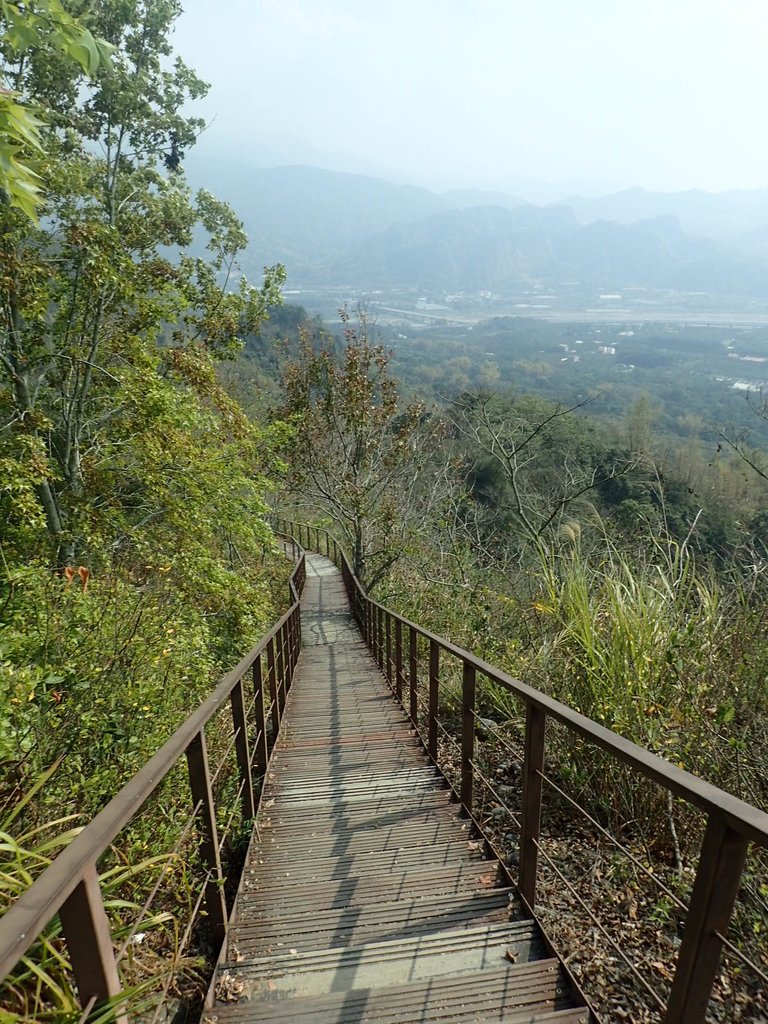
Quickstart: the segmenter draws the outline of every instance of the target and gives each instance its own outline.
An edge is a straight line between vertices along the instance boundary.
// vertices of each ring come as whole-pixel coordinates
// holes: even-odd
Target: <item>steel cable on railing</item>
[[[167,868],[166,864],[154,885],[128,935],[116,954],[115,961],[117,965],[122,961],[147,912],[162,883]],[[193,907],[184,933],[185,937],[178,945],[180,954],[189,938],[205,895],[206,887],[213,874],[212,870],[208,869],[203,877],[197,899]],[[191,831],[198,813],[202,805],[202,801],[198,801],[186,821],[173,848],[167,856],[171,858],[178,854],[184,841]],[[163,1009],[162,1002],[166,996],[174,977],[174,972],[170,970],[161,990],[160,1003],[152,1021],[158,1020],[157,1014]],[[86,1021],[94,1003],[95,998],[84,1012],[78,1023]]]
[[[208,869],[203,877],[199,893],[191,912],[184,931],[178,945],[178,954],[181,955],[190,939],[195,924],[206,892],[206,888],[213,875],[213,869]],[[233,796],[234,808],[222,833],[223,837],[217,848],[220,855],[224,844],[229,836],[229,831],[237,810],[237,804],[242,795],[246,780],[242,780],[237,793]],[[173,972],[169,972],[162,988],[160,1002],[151,1023],[155,1024],[159,1019],[159,1013],[163,1011],[163,1003],[174,977]],[[199,802],[195,814],[201,803]]]
[[[164,863],[155,883],[140,910],[137,918],[115,956],[116,964],[120,963],[145,917],[153,900],[160,888],[167,873],[168,863]],[[169,861],[178,854],[184,841],[194,825],[199,811],[202,805],[202,800],[199,800],[186,820],[174,846],[167,855]]]
[[[248,779],[242,779],[238,788],[233,798],[233,808],[221,834],[221,838],[217,848],[220,855],[229,836],[232,823],[239,809],[239,802]]]
[[[227,760],[233,749],[241,731],[240,727],[234,730],[231,738],[221,757],[213,775],[211,776],[210,783],[211,791],[227,763]]]
[[[454,746],[460,748],[461,744],[459,740],[442,724],[438,718],[434,718],[435,723],[450,743]]]
[[[521,827],[520,819],[515,811],[514,813],[497,792],[493,785],[481,771],[473,760],[469,760],[477,778],[478,776],[491,792],[494,797],[497,801],[511,817],[513,822],[519,830]]]
[[[196,901],[192,909],[189,920],[178,946],[178,955],[181,956],[190,938],[205,895],[206,887],[212,876],[212,871],[208,870],[204,876],[201,888]],[[150,1024],[158,1024],[161,1014],[167,1011],[164,1002],[176,973],[169,971],[161,990],[161,996]]]
[[[249,758],[249,769],[253,768],[259,752],[258,747],[263,735],[264,731],[263,729],[259,729],[252,741],[252,751]]]
[[[276,702],[272,700],[269,705],[265,708],[263,717],[265,722],[264,728],[267,729],[267,721],[272,729],[273,735],[276,731],[276,723],[273,718],[273,711]],[[259,737],[261,734],[262,730],[259,730]]]
[[[481,717],[472,708],[471,712],[476,721],[478,722],[481,728],[492,732],[495,737],[499,739],[502,744],[515,758],[515,764],[523,766],[523,758],[519,750],[514,748],[504,736],[495,728],[495,724],[489,720]]]
[[[184,931],[178,945],[178,955],[182,954],[190,938],[206,893],[206,888],[209,882],[213,877],[213,869],[208,869],[202,879],[198,896],[192,909]],[[224,844],[228,838],[230,828],[238,808],[238,802],[242,795],[246,780],[242,780],[241,784],[233,798],[234,808],[222,832],[222,839],[218,846],[218,851],[220,855]],[[174,976],[170,971],[163,985],[160,1003],[152,1019],[153,1024],[159,1019],[158,1015],[163,1009],[162,1001],[167,994]],[[198,803],[197,808],[202,804]]]
[[[677,907],[687,913],[689,908],[682,900],[657,877],[654,873],[632,854],[630,850],[621,843],[576,801],[566,793],[547,775],[540,772],[535,772],[545,782],[577,810],[611,842],[626,855],[628,859],[656,884],[658,888],[674,902]]]
[[[719,932],[715,930],[715,934],[730,954],[734,956],[751,969],[766,985],[766,989],[768,992],[768,973],[766,973],[745,954],[729,940]]]
[[[248,723],[250,716],[259,698],[258,691],[253,697],[245,712],[246,724]],[[265,723],[271,714],[275,702],[272,702],[264,708],[263,717]],[[251,741],[254,751],[262,736],[263,728],[259,728],[255,736]],[[255,758],[255,754],[251,754],[249,762],[252,768]]]
[[[650,985],[611,936],[574,887],[560,870],[538,841],[532,838],[533,844],[553,871],[588,915],[597,929],[605,938],[629,969],[632,974],[642,985],[662,1012],[666,1011],[666,1003]]]
[[[254,709],[258,700],[259,692],[254,692],[249,704],[245,708],[245,714],[247,720]],[[241,685],[244,680],[241,679]]]

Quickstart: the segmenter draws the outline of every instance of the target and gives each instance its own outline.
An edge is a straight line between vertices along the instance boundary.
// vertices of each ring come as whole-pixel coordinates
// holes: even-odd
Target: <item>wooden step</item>
[[[471,972],[495,971],[542,958],[544,950],[539,931],[534,922],[520,921],[455,930],[437,931],[429,935],[373,941],[341,948],[301,952],[290,946],[271,955],[249,959],[235,942],[228,949],[230,959],[223,969],[246,986],[250,998],[278,1001],[296,997],[328,995],[335,992],[388,986]]]
[[[498,883],[498,872],[485,861],[446,866],[442,868],[420,867],[405,872],[368,875],[313,883],[311,890],[301,881],[292,881],[289,876],[282,885],[268,880],[262,887],[254,881],[238,895],[236,914],[257,918],[278,917],[285,913],[292,913],[312,905],[332,909],[369,904],[386,893],[396,900],[464,893],[486,888],[495,888]]]
[[[510,899],[514,898],[512,889],[494,889],[449,896],[444,894],[396,901],[375,900],[365,907],[355,906],[332,910],[308,908],[307,912],[265,919],[237,918],[231,923],[228,934],[241,953],[249,957],[271,955],[282,946],[307,951],[415,936],[423,937],[442,930],[469,928],[484,924],[508,922],[510,915]],[[307,901],[312,901],[312,893],[309,889]]]
[[[311,1020],[315,1024],[357,1024],[362,1021],[389,1024],[460,1023],[496,1021],[505,1024],[589,1024],[591,1018],[586,1007],[574,1008],[570,1006],[570,991],[556,960],[548,960],[493,972],[459,975],[416,983],[409,983],[382,988],[355,989],[322,997],[308,997],[293,999],[281,1004],[265,1004],[260,1000],[245,1000],[234,1005],[220,1005],[206,1018],[217,1024],[261,1022],[278,1024],[297,1024]]]

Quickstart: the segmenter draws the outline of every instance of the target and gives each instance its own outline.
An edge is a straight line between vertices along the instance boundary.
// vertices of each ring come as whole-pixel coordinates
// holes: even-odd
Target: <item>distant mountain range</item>
[[[698,191],[662,193],[631,189],[596,198],[574,197],[560,204],[537,206],[505,193],[470,189],[439,193],[415,186],[394,184],[383,179],[304,166],[254,168],[237,159],[205,158],[190,162],[187,174],[193,187],[204,186],[234,205],[251,239],[245,270],[254,277],[265,263],[285,262],[291,282],[310,285],[344,283],[361,291],[404,286],[433,291],[488,290],[504,295],[533,285],[555,288],[565,280],[589,289],[618,290],[635,287],[768,299],[768,190],[714,194]]]
[[[699,190],[690,190],[673,193],[651,192],[638,187],[595,198],[569,197],[563,204],[572,208],[580,221],[586,223],[601,219],[627,224],[654,217],[669,216],[677,218],[684,230],[694,234],[723,239],[733,238],[750,231],[761,225],[768,225],[768,190],[744,191],[731,191],[714,194]]]

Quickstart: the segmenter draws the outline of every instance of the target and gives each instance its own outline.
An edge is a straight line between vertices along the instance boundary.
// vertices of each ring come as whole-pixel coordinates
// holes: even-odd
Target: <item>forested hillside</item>
[[[650,400],[638,400],[619,423],[591,417],[589,399],[570,405],[496,386],[404,398],[393,375],[396,363],[365,316],[345,316],[344,344],[305,331],[299,357],[287,369],[288,412],[299,421],[285,504],[301,517],[330,528],[350,552],[357,575],[382,603],[651,751],[760,807],[768,806],[764,760],[768,751],[766,671],[766,555],[764,527],[768,482],[764,453],[735,444],[713,470],[703,449],[682,451],[654,431]],[[576,960],[576,972],[611,1020],[652,1021],[643,992],[589,930],[595,914],[611,920],[615,935],[636,962],[656,964],[662,978],[678,944],[675,900],[688,893],[702,828],[700,816],[562,729],[548,737],[547,769],[588,812],[600,835],[619,838],[647,874],[662,879],[672,902],[664,902],[560,802],[548,808],[556,823],[546,838],[589,901],[588,912],[550,876],[547,886],[547,925],[566,946],[578,949],[586,928],[591,950]],[[505,690],[486,685],[476,732],[492,778],[487,823],[515,864],[517,825],[503,808],[519,799],[518,775],[525,729],[519,705]],[[759,965],[766,962],[765,854],[756,853],[743,884],[735,934]],[[760,1022],[766,1006],[761,981],[738,970],[725,981],[714,1020]],[[461,681],[459,672],[440,697],[442,715],[461,734]],[[448,766],[460,759],[449,730],[440,743]]]
[[[246,268],[259,267],[264,259],[280,260],[290,267],[293,283],[308,287],[348,284],[354,293],[400,290],[431,294],[438,302],[455,293],[495,292],[509,304],[535,301],[536,292],[551,293],[568,307],[593,306],[601,293],[621,292],[648,300],[648,293],[679,294],[689,306],[740,309],[751,299],[763,310],[766,297],[765,224],[768,219],[766,192],[656,194],[637,189],[593,199],[569,198],[558,204],[534,205],[503,193],[469,189],[438,193],[371,177],[305,166],[256,167],[236,150],[192,161],[195,182],[214,175],[224,195],[240,211],[252,242],[245,259]]]
[[[273,267],[256,287],[238,278],[237,259],[247,240],[235,213],[204,189],[193,194],[183,176],[183,158],[202,126],[188,111],[207,88],[170,48],[169,36],[182,7],[174,0],[102,2],[77,24],[52,0],[32,5],[2,4],[5,83],[16,95],[16,118],[34,134],[1,137],[5,165],[0,220],[0,830],[5,840],[0,909],[28,884],[60,846],[160,747],[226,668],[253,644],[283,608],[288,564],[277,555],[266,519],[268,495],[283,468],[278,452],[289,431],[280,421],[256,423],[220,384],[216,367],[237,352],[241,333],[256,330],[278,298],[283,268]],[[55,963],[42,986],[27,970],[0,999],[8,1019],[67,1019],[66,982]],[[154,838],[139,827],[119,856],[136,865],[155,854]],[[189,252],[195,230],[208,240],[204,259]]]
[[[0,102],[0,517],[0,909],[8,905],[146,760],[284,609],[288,568],[267,521],[272,511],[329,528],[347,550],[362,583],[378,598],[604,725],[760,807],[768,807],[768,654],[765,649],[768,498],[767,411],[755,379],[732,420],[730,365],[762,363],[763,333],[724,338],[704,329],[647,326],[602,336],[603,327],[498,319],[454,329],[445,324],[407,334],[393,323],[380,331],[371,312],[343,309],[337,330],[280,301],[286,271],[277,263],[254,286],[241,275],[247,236],[237,212],[185,178],[185,158],[202,128],[193,107],[207,87],[170,47],[181,0],[102,0],[75,19],[55,0],[25,4],[1,2],[5,88]],[[296,214],[296,195],[314,188],[314,175],[297,168],[258,175],[272,211],[252,220],[258,247],[283,232],[279,252],[294,273],[433,288],[509,288],[576,275],[591,288],[638,282],[644,287],[719,288],[730,295],[765,297],[763,254],[692,239],[672,218],[584,225],[565,207],[485,206],[475,193],[440,198],[425,190],[328,175],[313,215]],[[558,738],[550,767],[603,823],[684,881],[701,827],[685,808],[630,780],[570,739]],[[187,877],[197,854],[181,846],[168,866],[163,908],[144,950],[156,991],[170,976],[187,978],[173,997],[194,1007],[207,948],[199,933],[180,942],[177,920],[192,899]],[[2,995],[8,1021],[78,1019],[55,926],[37,950],[46,970],[22,964]],[[146,895],[143,867],[157,864],[159,837],[140,819],[109,862],[113,914]],[[768,913],[763,862],[747,874],[740,930],[764,959]],[[483,709],[487,724],[520,735],[519,711],[499,693]],[[170,834],[183,802],[174,776],[161,812]]]

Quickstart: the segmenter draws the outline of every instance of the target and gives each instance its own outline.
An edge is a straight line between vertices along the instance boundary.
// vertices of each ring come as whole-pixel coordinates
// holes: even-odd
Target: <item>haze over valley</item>
[[[758,0],[386,0],[1,0],[0,5],[0,765],[0,1024],[65,1021],[504,1020],[768,1024],[768,464],[768,20]]]
[[[768,311],[768,190],[664,193],[635,188],[600,196],[566,196],[558,202],[532,203],[518,195],[475,188],[440,192],[374,177],[304,165],[264,167],[221,151],[189,157],[188,174],[193,184],[204,183],[236,208],[250,238],[242,266],[248,277],[256,277],[263,265],[281,261],[288,268],[288,293],[326,316],[341,304],[367,296],[383,307],[423,316],[472,321],[487,315],[583,315],[655,318],[723,314],[758,322]]]

